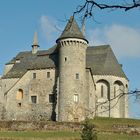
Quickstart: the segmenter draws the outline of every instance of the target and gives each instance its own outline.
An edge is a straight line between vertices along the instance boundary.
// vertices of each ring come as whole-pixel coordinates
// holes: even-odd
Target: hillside
[[[0,140],[55,140],[80,140],[80,136],[82,125],[79,123],[69,123],[49,122],[34,122],[14,121],[1,121],[0,124]],[[130,119],[122,119],[104,118],[96,118],[90,121],[96,126],[96,130],[98,135],[98,139],[101,140],[130,140],[140,140],[140,120]]]

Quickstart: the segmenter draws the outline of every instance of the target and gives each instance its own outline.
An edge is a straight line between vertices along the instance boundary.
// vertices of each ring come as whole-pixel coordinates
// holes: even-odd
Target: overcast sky
[[[4,64],[14,57],[15,57],[18,52],[23,51],[30,51],[33,39],[34,32],[37,31],[39,40],[40,49],[47,49],[53,46],[56,40],[59,36],[63,30],[67,22],[68,18],[72,15],[76,8],[78,4],[82,4],[83,0],[21,0],[1,0],[0,3],[0,49],[1,47],[0,56],[0,74],[2,74],[4,68]],[[119,63],[123,64],[123,68],[127,76],[130,81],[130,90],[140,89],[140,17],[140,9],[136,9],[126,12],[119,10],[112,11],[108,10],[103,11],[99,10],[94,11],[94,17],[96,22],[89,18],[86,22],[86,37],[89,41],[90,45],[110,44],[119,61]],[[135,108],[139,108],[139,104],[132,101],[130,102],[131,106],[130,111],[131,113],[131,117],[140,117],[140,110],[134,109]],[[81,27],[78,16],[75,17]]]

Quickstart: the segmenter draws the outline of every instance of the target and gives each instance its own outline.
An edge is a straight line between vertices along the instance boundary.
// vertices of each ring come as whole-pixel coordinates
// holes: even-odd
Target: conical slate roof
[[[78,25],[73,16],[71,16],[64,30],[61,35],[56,41],[57,43],[60,39],[73,38],[83,39],[88,42],[85,38],[80,29]]]

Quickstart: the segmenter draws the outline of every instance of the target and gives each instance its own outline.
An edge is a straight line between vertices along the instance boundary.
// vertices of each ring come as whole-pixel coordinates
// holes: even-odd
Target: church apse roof
[[[28,70],[33,70],[51,68],[58,68],[59,64],[58,55],[58,48],[56,44],[55,46],[47,50],[41,50],[36,53],[37,54],[32,54],[32,51],[22,52],[21,52],[9,62],[5,65],[14,64],[13,68],[5,75],[1,78],[19,78],[23,76]],[[86,66],[87,68],[91,68],[93,74],[96,75],[110,75],[127,78],[123,71],[121,66],[118,62],[110,46],[108,45],[103,45],[101,46],[91,46],[87,48],[86,55]],[[16,60],[20,60],[20,62],[16,64]]]
[[[121,77],[125,77],[126,79],[126,76],[123,71],[121,66],[118,62],[110,46],[108,45],[102,45],[100,46],[91,46],[87,48],[86,59],[86,63],[87,67],[90,67],[91,68],[94,75],[112,75]]]

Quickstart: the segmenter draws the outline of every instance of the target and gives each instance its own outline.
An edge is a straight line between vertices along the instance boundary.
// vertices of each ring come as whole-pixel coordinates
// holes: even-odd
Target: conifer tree
[[[97,140],[97,135],[95,130],[95,126],[92,124],[88,118],[86,118],[83,124],[83,126],[81,136],[82,140]]]

